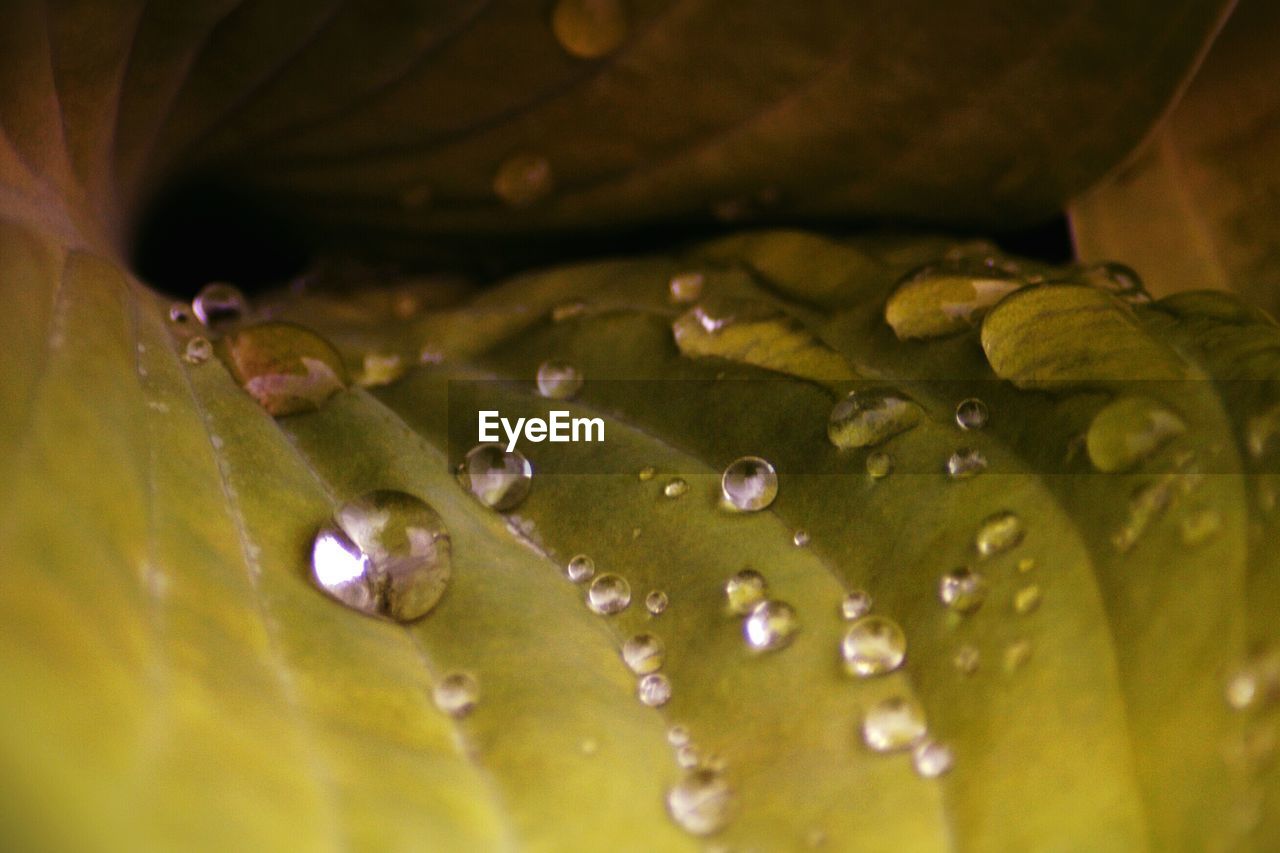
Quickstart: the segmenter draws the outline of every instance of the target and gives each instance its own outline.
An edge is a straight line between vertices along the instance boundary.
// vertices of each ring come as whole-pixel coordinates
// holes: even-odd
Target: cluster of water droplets
[[[768,598],[768,583],[760,573],[752,569],[744,569],[726,580],[724,586],[727,612],[733,616],[742,617],[742,628],[744,639],[749,649],[756,652],[765,652],[780,649],[788,646],[799,628],[798,615],[792,606],[786,602]]]

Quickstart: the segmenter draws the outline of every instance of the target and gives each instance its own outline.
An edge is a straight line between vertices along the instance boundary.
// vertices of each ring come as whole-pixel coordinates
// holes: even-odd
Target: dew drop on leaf
[[[1280,695],[1280,651],[1263,648],[1252,652],[1229,672],[1226,680],[1224,693],[1227,704],[1235,710],[1244,710],[1261,704],[1274,702]]]
[[[195,336],[188,340],[184,349],[183,358],[187,363],[195,365],[207,362],[213,353],[213,347],[209,340],[202,336]]]
[[[566,565],[565,570],[566,576],[574,583],[580,583],[589,579],[594,575],[595,565],[592,558],[584,554],[573,556]]]
[[[496,195],[509,206],[515,208],[528,207],[551,193],[554,181],[550,162],[543,156],[527,153],[520,153],[512,156],[502,162],[496,171],[493,182],[493,189]]]
[[[670,301],[677,304],[686,304],[695,302],[701,298],[705,281],[703,273],[698,272],[687,272],[672,276],[668,284]]]
[[[924,415],[919,405],[894,389],[878,388],[852,392],[835,404],[828,418],[828,437],[832,444],[842,449],[876,445],[917,425]]]
[[[766,600],[757,604],[749,613],[743,624],[743,635],[749,647],[754,651],[769,651],[783,648],[789,644],[799,627],[798,617],[793,608],[785,602],[773,600]]]
[[[1006,671],[1012,672],[1022,667],[1030,658],[1032,650],[1030,642],[1024,639],[1012,642],[1005,648],[1003,664]]]
[[[677,498],[687,493],[689,488],[687,481],[679,477],[670,479],[663,487],[663,495],[669,498]]]
[[[660,590],[652,590],[646,595],[645,602],[646,609],[651,615],[656,616],[660,615],[667,609],[669,602],[667,594]]]
[[[659,707],[666,704],[671,699],[672,689],[670,681],[665,675],[659,673],[651,673],[641,677],[637,683],[637,696],[642,704],[651,707]]]
[[[872,598],[866,591],[859,589],[849,593],[841,600],[841,615],[844,620],[851,621],[861,618],[871,611],[873,603]]]
[[[587,600],[588,607],[594,612],[603,615],[616,614],[627,608],[631,600],[630,584],[621,576],[611,573],[604,573],[595,578],[588,587]]]
[[[810,535],[805,529],[798,529],[793,533],[792,540],[793,545],[797,547],[807,547],[810,541]]]
[[[968,676],[973,675],[977,671],[980,664],[980,652],[976,647],[967,644],[959,647],[955,652],[952,658],[952,665],[962,674]]]
[[[506,512],[515,508],[527,497],[532,485],[532,467],[527,458],[518,450],[508,451],[498,444],[486,443],[477,446],[468,452],[458,472],[459,482],[483,504],[500,512]]]
[[[189,304],[182,302],[173,302],[168,309],[168,317],[170,321],[176,324],[184,324],[189,322],[192,317],[192,310]]]
[[[984,558],[994,557],[1019,545],[1025,536],[1025,529],[1020,517],[1012,511],[1002,511],[991,515],[982,521],[975,535],[974,544],[977,553]]]
[[[433,688],[433,699],[437,707],[446,714],[454,718],[463,718],[473,711],[479,700],[479,685],[477,679],[468,672],[455,672],[445,675]]]
[[[687,745],[690,741],[690,734],[686,726],[681,724],[671,725],[667,732],[667,743],[673,747],[679,747]]]
[[[1117,472],[1127,470],[1153,455],[1172,439],[1186,431],[1185,423],[1175,414],[1156,401],[1139,397],[1127,397],[1111,402],[1100,410],[1092,420],[1086,436],[1086,448],[1091,462],[1098,471]]]
[[[905,635],[896,622],[884,616],[869,615],[856,620],[847,630],[841,643],[840,651],[846,669],[852,674],[859,677],[870,677],[894,671],[901,666],[905,658],[907,642]]]
[[[885,478],[892,472],[894,463],[891,455],[884,451],[873,451],[866,456],[865,465],[868,474],[872,479],[877,480]]]
[[[289,323],[271,322],[252,326],[227,336],[221,341],[219,351],[230,372],[247,392],[271,415],[280,416],[319,409],[323,403],[347,385],[347,376],[341,357],[329,342],[308,329]]]
[[[924,778],[936,778],[948,772],[954,762],[954,754],[951,748],[947,745],[930,738],[926,738],[915,744],[912,753],[913,765],[918,775]]]
[[[681,780],[668,791],[666,801],[668,812],[677,825],[690,834],[697,836],[706,836],[714,834],[724,828],[730,820],[734,804],[734,794],[720,772],[704,767],[695,767],[687,772]]]
[[[646,466],[641,468],[637,475],[638,479],[642,482],[646,482],[653,479],[656,474],[656,468],[653,466]]]
[[[585,59],[598,59],[611,53],[619,47],[626,37],[628,26],[624,0],[558,0],[552,12],[551,27],[558,43],[570,55]]]
[[[966,430],[976,430],[984,428],[988,422],[989,412],[987,405],[979,398],[968,398],[958,404],[955,411],[955,420],[958,426]]]
[[[772,504],[778,492],[778,479],[773,465],[766,460],[756,456],[748,456],[737,459],[724,470],[721,480],[721,489],[726,502],[735,509],[741,511],[758,511],[766,508]]]
[[[198,320],[208,328],[234,323],[240,320],[248,311],[248,303],[242,292],[233,285],[220,282],[215,282],[207,285],[199,291],[192,303],[192,310]]]
[[[1129,266],[1116,262],[1103,262],[1088,266],[1079,273],[1084,282],[1112,293],[1131,304],[1149,303],[1151,299],[1139,274]]]
[[[405,622],[424,616],[438,603],[451,577],[451,539],[440,516],[429,505],[413,495],[389,490],[369,492],[341,506],[334,515],[334,523],[323,527],[316,535],[312,545],[311,576],[316,585],[330,596],[356,610]]]
[[[1023,281],[996,267],[970,268],[971,264],[961,262],[930,265],[907,275],[897,287],[887,301],[884,314],[886,321],[899,339],[927,339],[953,334],[969,329],[979,321],[989,308],[1005,296],[1023,286]]]
[[[862,735],[864,743],[872,750],[878,752],[891,752],[910,748],[927,734],[927,724],[924,710],[918,702],[904,696],[896,695],[880,700],[867,709],[862,722]]]
[[[985,577],[967,567],[960,567],[947,572],[939,579],[939,598],[946,607],[960,613],[969,613],[978,609],[986,598],[987,584]]]
[[[665,647],[662,641],[658,636],[648,633],[641,633],[633,636],[624,641],[621,652],[624,661],[631,670],[638,675],[642,675],[654,672],[661,668],[665,660]]]
[[[724,586],[728,612],[735,615],[746,615],[767,596],[767,582],[759,572],[745,568],[728,579]]]
[[[972,478],[986,469],[988,463],[984,454],[976,448],[961,448],[952,453],[946,464],[946,470],[949,477],[954,480],[960,480]]]
[[[1041,588],[1037,585],[1033,584],[1021,588],[1015,592],[1013,600],[1013,610],[1020,615],[1027,615],[1038,609],[1042,596]]]
[[[536,379],[539,394],[547,399],[568,400],[575,396],[581,388],[584,380],[580,371],[569,363],[557,360],[546,360],[538,367]]]
[[[408,366],[403,358],[398,353],[389,353],[369,352],[363,356],[360,375],[356,378],[357,384],[366,388],[379,387],[388,385],[402,377],[407,372]]]
[[[701,756],[696,747],[691,744],[685,744],[678,747],[675,752],[675,760],[678,766],[685,769],[695,768],[702,764]]]

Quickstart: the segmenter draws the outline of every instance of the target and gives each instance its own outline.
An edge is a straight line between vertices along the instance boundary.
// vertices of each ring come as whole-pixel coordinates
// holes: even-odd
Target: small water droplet
[[[656,474],[656,468],[653,466],[646,466],[638,471],[638,479],[642,482],[646,482],[653,479]]]
[[[976,430],[984,428],[988,422],[989,412],[987,405],[981,400],[977,398],[968,398],[959,403],[955,411],[955,418],[957,425],[966,430]]]
[[[886,477],[893,471],[893,457],[885,451],[873,451],[866,456],[865,465],[868,475],[873,479],[878,480]]]
[[[798,529],[793,533],[792,540],[794,546],[802,548],[807,546],[810,542],[810,535],[805,529]]]
[[[213,353],[213,346],[207,338],[200,336],[195,336],[188,340],[184,349],[183,358],[189,364],[197,365],[208,361]]]
[[[667,742],[673,747],[679,747],[687,745],[690,741],[690,734],[687,727],[681,724],[671,725],[667,732]]]
[[[728,579],[724,585],[728,612],[734,615],[746,615],[767,596],[767,582],[759,572],[745,568]]]
[[[347,385],[346,371],[340,356],[330,343],[310,330],[290,323],[270,322],[249,327],[223,338],[220,352],[231,373],[242,386],[270,415],[281,416],[319,409],[323,403]]]
[[[942,576],[939,582],[939,599],[949,608],[960,613],[969,613],[978,609],[986,598],[987,584],[985,577],[967,567],[960,567],[948,572]]]
[[[1270,704],[1280,698],[1280,652],[1264,648],[1252,652],[1229,673],[1225,685],[1225,697],[1229,706],[1236,710],[1243,710],[1265,703]]]
[[[721,489],[724,497],[728,504],[739,511],[759,511],[771,505],[775,499],[778,491],[778,481],[776,472],[771,463],[759,457],[748,456],[737,459],[724,470],[721,480]]]
[[[591,610],[602,615],[616,614],[627,608],[631,600],[631,592],[629,584],[623,577],[612,573],[604,573],[595,578],[588,589],[587,602]]]
[[[917,425],[924,415],[919,405],[892,388],[874,388],[852,392],[835,404],[828,418],[828,438],[834,446],[843,449],[876,445]]]
[[[755,651],[769,651],[784,648],[790,643],[799,626],[798,618],[793,608],[785,602],[773,600],[767,600],[759,603],[753,608],[743,623],[743,633],[749,647]]]
[[[580,583],[589,579],[594,575],[595,565],[592,558],[584,554],[577,554],[566,565],[565,572],[567,577],[574,583]]]
[[[361,372],[356,379],[357,384],[364,388],[379,387],[388,385],[402,377],[407,372],[408,366],[400,355],[396,353],[386,353],[370,352],[363,355]]]
[[[884,616],[868,615],[857,620],[847,629],[841,644],[841,654],[846,668],[850,673],[859,677],[870,677],[894,671],[901,666],[905,658],[907,642],[905,635],[896,622]]]
[[[623,644],[621,652],[625,663],[635,674],[642,675],[654,672],[661,668],[665,659],[665,647],[662,641],[658,636],[648,633],[641,633],[628,638]]]
[[[1210,508],[1206,508],[1188,514],[1180,521],[1180,530],[1181,538],[1184,544],[1193,547],[1203,544],[1213,538],[1221,528],[1222,518],[1216,510]]]
[[[691,744],[687,744],[678,747],[675,752],[675,759],[678,766],[682,768],[687,769],[698,767],[702,764],[701,756],[696,747]]]
[[[687,493],[689,489],[688,482],[679,477],[670,479],[663,487],[663,495],[669,498],[677,498]]]
[[[1134,547],[1151,524],[1161,517],[1174,501],[1174,489],[1179,485],[1177,476],[1170,474],[1136,488],[1130,497],[1127,517],[1125,522],[1112,537],[1112,544],[1120,553],[1126,553]]]
[[[494,176],[493,189],[496,195],[509,206],[515,208],[528,207],[548,195],[553,187],[554,180],[550,163],[544,156],[527,153],[521,153],[512,156],[502,162]]]
[[[1001,511],[991,515],[982,521],[975,535],[975,548],[980,557],[989,558],[1008,551],[1021,543],[1025,535],[1025,529],[1019,516],[1011,511]]]
[[[1085,439],[1087,452],[1094,467],[1103,472],[1117,472],[1127,470],[1153,455],[1173,438],[1185,432],[1187,426],[1178,416],[1156,401],[1139,397],[1127,397],[1109,403],[1093,417]]]
[[[661,615],[666,609],[669,603],[668,597],[666,593],[660,590],[652,590],[646,595],[645,602],[646,609],[651,615],[656,616]]]
[[[923,708],[915,700],[902,696],[894,695],[876,702],[865,713],[862,724],[862,734],[864,742],[869,748],[877,752],[890,752],[910,748],[927,734],[927,723]]]
[[[637,696],[644,705],[651,707],[659,707],[666,704],[671,699],[672,689],[670,681],[665,675],[659,673],[651,673],[641,677],[637,683]]]
[[[958,648],[954,654],[952,660],[953,666],[963,675],[970,676],[977,672],[980,662],[980,652],[976,647],[966,644]]]
[[[1152,299],[1145,289],[1141,278],[1137,272],[1127,265],[1116,262],[1104,262],[1091,265],[1083,269],[1080,274],[1087,283],[1113,293],[1130,304],[1140,304],[1149,303]]]
[[[1021,573],[1027,573],[1034,569],[1036,563],[1033,557],[1024,557],[1019,560],[1017,564],[1017,571]]]
[[[173,302],[168,309],[168,317],[171,322],[179,324],[184,324],[189,322],[192,317],[192,310],[189,304],[182,302]]]
[[[335,599],[359,611],[407,622],[427,614],[443,595],[451,574],[451,542],[442,519],[429,505],[413,495],[387,490],[373,491],[343,505],[334,515],[334,525],[321,528],[312,545],[312,578],[319,588]]]
[[[872,597],[866,591],[859,589],[848,593],[841,602],[841,615],[844,620],[851,621],[859,619],[869,613],[872,608],[873,602]]]
[[[585,59],[598,59],[611,53],[619,47],[625,39],[628,27],[625,7],[622,0],[558,0],[552,12],[551,27],[557,41],[566,52],[573,56]]]
[[[1041,588],[1037,585],[1032,584],[1021,588],[1015,592],[1013,600],[1013,609],[1020,615],[1026,615],[1032,613],[1038,608],[1042,598]]]
[[[465,672],[454,672],[444,676],[433,688],[433,698],[436,705],[441,711],[454,718],[463,718],[473,711],[479,700],[479,684],[474,676]]]
[[[540,365],[537,371],[536,382],[540,395],[546,398],[560,400],[568,400],[575,396],[582,387],[584,379],[580,371],[569,363],[557,360],[547,360]]]
[[[226,283],[215,282],[207,285],[201,289],[193,301],[192,310],[198,320],[206,327],[210,328],[239,321],[248,312],[248,304],[242,292],[234,286]]]
[[[726,826],[732,814],[734,803],[733,792],[720,772],[704,767],[696,767],[689,770],[679,782],[668,791],[666,801],[669,814],[676,823],[687,832],[696,836],[706,836],[714,834]]]
[[[985,470],[988,464],[985,455],[979,450],[975,448],[961,448],[952,453],[946,464],[947,475],[954,480],[961,480],[973,477]]]
[[[1024,639],[1009,644],[1006,648],[1004,654],[1004,667],[1007,672],[1012,672],[1022,667],[1030,658],[1032,650],[1030,642]]]
[[[705,280],[704,275],[699,272],[688,272],[674,275],[669,281],[669,293],[672,303],[682,304],[693,303],[701,298]]]
[[[485,505],[501,512],[512,510],[526,498],[532,486],[532,467],[527,458],[517,450],[506,451],[500,444],[480,444],[468,452],[459,470],[459,482]]]
[[[949,746],[929,738],[917,742],[913,749],[912,757],[915,770],[922,778],[937,778],[950,770],[954,761],[954,753]]]

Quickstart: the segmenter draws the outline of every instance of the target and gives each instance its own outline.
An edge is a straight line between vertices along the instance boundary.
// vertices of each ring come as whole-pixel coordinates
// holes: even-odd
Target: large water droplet
[[[271,322],[252,326],[227,336],[221,341],[220,352],[233,376],[271,415],[280,416],[318,409],[328,399],[347,385],[347,375],[340,356],[331,344],[310,330],[290,323]]]
[[[894,389],[878,388],[852,392],[834,405],[828,420],[828,437],[832,444],[841,449],[876,445],[915,426],[924,417],[920,406]]]
[[[455,672],[446,675],[437,683],[433,690],[433,698],[436,705],[440,710],[454,718],[460,718],[472,713],[479,700],[479,684],[474,676],[465,672]]]
[[[949,477],[954,480],[970,479],[985,470],[988,464],[985,455],[979,450],[975,448],[961,448],[952,453],[946,464],[946,470]]]
[[[740,511],[758,511],[766,508],[772,504],[778,492],[777,474],[771,463],[759,457],[749,456],[737,459],[724,470],[721,480],[721,487],[723,495],[728,504]]]
[[[678,304],[694,303],[701,298],[705,280],[703,274],[699,272],[688,272],[673,276],[669,281],[669,292],[671,301]]]
[[[592,558],[584,554],[574,555],[566,565],[565,574],[573,583],[580,583],[589,579],[594,575],[595,565]]]
[[[758,572],[748,568],[735,574],[726,581],[724,589],[727,601],[727,608],[730,613],[736,615],[746,615],[767,596],[767,584],[765,578]]]
[[[667,677],[660,673],[652,673],[641,677],[637,683],[637,696],[642,703],[650,707],[659,707],[666,704],[670,700],[672,693],[671,683]]]
[[[209,340],[202,336],[194,336],[187,341],[184,349],[183,358],[187,363],[195,365],[207,362],[213,354],[213,347]]]
[[[668,811],[674,821],[685,831],[697,836],[705,836],[713,834],[724,828],[731,816],[734,803],[734,794],[721,773],[706,767],[697,767],[692,769],[674,786],[668,791],[666,799]]]
[[[932,338],[964,331],[977,323],[989,308],[1005,296],[1023,286],[1024,282],[994,268],[971,270],[962,264],[941,264],[924,268],[908,275],[891,295],[885,307],[885,319],[899,339]]]
[[[624,641],[622,648],[622,657],[629,668],[638,675],[642,675],[654,672],[661,668],[665,659],[665,647],[662,641],[658,636],[648,633],[642,633],[631,637]]]
[[[877,752],[893,752],[911,747],[923,738],[927,732],[927,723],[923,708],[915,700],[902,696],[892,696],[877,702],[867,709],[862,721],[862,734],[865,745]]]
[[[873,451],[866,456],[865,465],[868,474],[872,479],[877,480],[887,477],[893,471],[893,458],[889,453],[882,451]]]
[[[982,575],[966,567],[960,567],[944,574],[939,581],[939,598],[950,609],[963,613],[969,613],[979,608],[985,599],[987,588],[986,580]]]
[[[558,0],[553,10],[551,21],[552,30],[559,44],[568,54],[585,59],[595,59],[608,55],[621,45],[627,34],[627,17],[623,0]]]
[[[878,615],[868,615],[857,620],[848,629],[841,643],[841,654],[846,668],[850,673],[860,677],[875,676],[893,671],[902,665],[906,654],[906,636],[894,620]]]
[[[506,512],[518,506],[529,493],[532,482],[532,467],[527,458],[517,450],[508,451],[496,444],[481,444],[469,451],[459,469],[459,482],[484,504],[500,512]]]
[[[981,557],[988,558],[1004,553],[1020,544],[1025,534],[1025,529],[1019,516],[1010,511],[1001,511],[985,518],[975,535],[975,548]]]
[[[917,774],[924,778],[936,778],[946,773],[951,767],[954,761],[954,753],[949,746],[928,737],[916,743],[912,753],[913,764]]]
[[[958,404],[955,413],[955,418],[957,425],[966,430],[976,430],[984,428],[988,422],[989,412],[987,405],[981,400],[977,398],[968,398]]]
[[[799,627],[798,617],[790,605],[782,601],[766,600],[756,605],[750,612],[743,624],[743,634],[750,648],[756,651],[768,651],[782,648],[788,645]]]
[[[595,578],[588,589],[587,602],[591,610],[602,615],[616,614],[627,608],[631,600],[630,584],[621,576],[611,573],[604,573]]]
[[[1090,460],[1096,469],[1105,472],[1115,472],[1127,470],[1153,455],[1172,438],[1185,432],[1186,426],[1178,416],[1154,400],[1137,397],[1129,397],[1117,400],[1107,405],[1094,416],[1086,437],[1086,446]]]
[[[846,595],[841,603],[841,617],[848,621],[859,619],[869,613],[872,608],[873,603],[871,595],[863,590],[854,590]]]
[[[667,594],[660,590],[652,590],[646,595],[645,602],[645,606],[647,610],[651,615],[656,616],[660,615],[667,609],[669,602]]]
[[[358,611],[402,621],[417,619],[431,610],[443,595],[451,574],[451,540],[441,518],[431,507],[413,495],[387,490],[373,491],[343,505],[334,515],[334,524],[318,531],[312,546],[312,578],[330,596]]]
[[[237,322],[247,313],[248,304],[242,292],[234,286],[226,283],[216,282],[207,285],[199,291],[192,304],[192,310],[198,320],[207,327],[212,328]]]
[[[548,195],[553,187],[554,180],[549,160],[539,155],[522,153],[511,156],[500,164],[493,181],[493,189],[496,195],[511,207],[519,208],[528,207]]]
[[[584,380],[580,371],[569,363],[557,360],[543,361],[537,371],[536,382],[540,394],[548,399],[567,400],[575,396],[581,388]]]

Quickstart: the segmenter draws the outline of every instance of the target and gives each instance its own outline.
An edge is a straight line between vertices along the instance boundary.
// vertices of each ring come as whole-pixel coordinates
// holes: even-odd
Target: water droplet
[[[697,767],[688,771],[680,781],[667,792],[666,802],[668,811],[673,820],[685,831],[696,836],[707,836],[718,832],[729,822],[734,806],[734,794],[721,773],[707,767]]]
[[[954,480],[961,480],[973,477],[985,470],[987,466],[986,456],[979,450],[975,448],[962,448],[955,451],[948,459],[946,465],[947,475]]]
[[[978,669],[980,662],[980,652],[976,647],[966,644],[958,648],[952,658],[953,666],[962,674],[968,676],[973,675]]]
[[[459,470],[459,482],[484,504],[500,512],[505,512],[515,508],[527,497],[532,485],[532,466],[524,455],[517,450],[508,451],[496,444],[481,444],[469,451]]]
[[[202,324],[210,328],[239,321],[248,311],[248,304],[242,292],[234,286],[226,283],[216,282],[207,285],[199,291],[192,304],[193,313]]]
[[[798,529],[793,533],[792,542],[797,547],[806,547],[810,542],[810,535],[805,529]]]
[[[652,590],[646,595],[645,602],[646,609],[651,615],[656,616],[661,615],[666,609],[669,603],[668,597],[666,593],[660,590]]]
[[[665,659],[665,647],[661,639],[653,634],[643,633],[632,636],[625,641],[622,647],[622,657],[629,668],[638,675],[642,675],[654,672],[661,668]]]
[[[1022,287],[1024,283],[1001,270],[984,267],[972,270],[972,265],[961,262],[956,264],[938,264],[923,268],[906,276],[886,302],[884,317],[899,339],[930,338],[953,334],[970,328],[978,322],[991,306],[1008,294]]]
[[[890,752],[910,748],[928,733],[924,711],[918,702],[903,696],[891,696],[873,704],[865,713],[862,724],[862,734],[864,742],[869,748],[877,752]]]
[[[939,598],[948,608],[961,613],[970,613],[979,608],[985,599],[987,588],[987,583],[984,576],[966,567],[961,567],[948,572],[941,577],[939,584]]]
[[[638,479],[642,482],[646,482],[652,479],[656,474],[656,468],[653,466],[646,466],[638,471]]]
[[[1030,658],[1032,649],[1029,640],[1019,640],[1007,645],[1004,654],[1004,667],[1007,672],[1012,672],[1022,667]]]
[[[949,771],[954,761],[954,753],[949,746],[929,738],[925,738],[914,745],[912,756],[914,767],[918,775],[924,778],[936,778]]]
[[[841,644],[841,654],[846,668],[851,674],[861,677],[874,676],[894,671],[903,664],[906,653],[906,636],[896,622],[884,616],[869,615],[856,620],[847,630]]]
[[[690,741],[690,734],[686,726],[679,724],[671,726],[667,732],[667,742],[673,747],[679,747],[687,745]]]
[[[433,698],[436,705],[441,711],[454,718],[463,718],[473,711],[479,701],[479,684],[474,676],[465,672],[454,672],[444,676],[433,688]]]
[[[631,592],[629,584],[623,577],[612,573],[604,573],[595,578],[588,589],[587,602],[591,610],[602,615],[616,614],[627,608],[631,600]]]
[[[1116,531],[1112,538],[1112,543],[1116,549],[1122,553],[1126,553],[1134,547],[1150,525],[1162,516],[1174,500],[1174,489],[1177,484],[1176,475],[1167,475],[1136,488],[1130,497],[1127,518],[1123,526]]]
[[[672,689],[669,679],[661,673],[651,673],[641,677],[637,683],[637,696],[644,705],[651,707],[659,707],[666,704],[671,699]]]
[[[1033,557],[1024,557],[1019,560],[1017,564],[1017,570],[1021,573],[1027,573],[1034,569],[1036,563]]]
[[[705,280],[703,274],[699,272],[688,272],[675,275],[669,281],[669,292],[671,301],[678,304],[694,303],[701,298]]]
[[[1181,538],[1184,544],[1193,547],[1204,543],[1211,539],[1220,530],[1222,523],[1222,518],[1216,510],[1208,508],[1190,513],[1181,520],[1180,525]]]
[[[767,596],[767,584],[764,577],[759,572],[746,568],[731,577],[725,582],[725,593],[727,600],[727,608],[730,613],[736,615],[746,615]]]
[[[766,508],[772,504],[778,492],[777,474],[771,463],[759,457],[748,456],[740,458],[732,463],[724,470],[721,480],[721,489],[726,502],[738,511],[758,511]]]
[[[689,488],[687,481],[679,477],[670,479],[663,487],[663,494],[669,498],[677,498],[688,492]]]
[[[370,492],[343,505],[334,515],[334,525],[323,527],[315,537],[312,549],[312,579],[325,593],[358,611],[408,622],[427,614],[442,597],[451,574],[451,540],[440,516],[418,497],[397,491],[381,490]]]
[[[213,355],[213,346],[207,338],[200,336],[195,336],[188,340],[184,349],[183,358],[187,363],[195,365],[204,363]]]
[[[984,519],[975,535],[975,549],[982,558],[989,558],[1005,552],[1019,545],[1025,536],[1025,529],[1019,516],[1010,511],[1002,511],[991,515]]]
[[[1154,400],[1136,397],[1118,399],[1103,408],[1093,417],[1086,438],[1086,448],[1091,462],[1100,472],[1115,472],[1128,470],[1154,454],[1174,437],[1185,432],[1186,426],[1178,416]]]
[[[611,53],[619,47],[625,39],[628,27],[625,7],[622,0],[558,0],[552,13],[551,22],[552,30],[560,46],[570,55],[585,59],[598,59]]]
[[[696,747],[690,744],[686,744],[678,747],[675,753],[675,759],[678,766],[684,769],[699,767],[702,763],[701,757]]]
[[[893,458],[889,453],[882,451],[873,451],[866,456],[865,465],[868,475],[877,481],[886,477],[893,471]]]
[[[876,445],[917,425],[924,415],[919,405],[895,390],[886,387],[852,392],[835,404],[828,419],[828,437],[832,444],[841,449]]]
[[[988,421],[989,413],[987,405],[981,400],[977,398],[968,398],[958,404],[955,413],[955,418],[957,425],[966,430],[976,430],[984,428]]]
[[[170,305],[168,312],[169,320],[174,323],[184,324],[190,321],[192,317],[192,310],[189,304],[181,302],[175,302]]]
[[[1280,652],[1263,648],[1251,653],[1229,673],[1225,686],[1225,697],[1229,706],[1237,710],[1244,710],[1263,703],[1271,703],[1280,698]]]
[[[581,301],[570,301],[553,307],[551,313],[551,318],[553,322],[558,323],[584,316],[588,312],[589,308],[587,304]]]
[[[346,371],[340,356],[330,343],[310,330],[290,323],[270,322],[249,327],[224,338],[220,352],[233,376],[271,415],[280,416],[318,409],[328,399],[347,385]]]
[[[584,554],[579,554],[570,559],[566,566],[566,575],[573,583],[580,583],[589,579],[594,575],[595,565],[592,558]]]
[[[841,617],[848,621],[859,619],[869,613],[872,608],[873,602],[872,597],[866,591],[859,589],[848,593],[841,602]]]
[[[572,365],[559,360],[547,360],[538,367],[536,380],[539,393],[545,398],[561,400],[568,400],[575,396],[581,388],[584,380],[580,371]]]
[[[1104,262],[1089,266],[1081,271],[1081,275],[1087,283],[1113,293],[1131,304],[1149,303],[1151,300],[1138,273],[1127,265],[1115,262]]]
[[[781,601],[767,600],[759,603],[752,609],[743,624],[743,634],[750,648],[756,651],[769,651],[786,647],[799,627],[798,617],[790,605]]]
[[[1026,615],[1033,612],[1038,608],[1042,598],[1042,593],[1040,587],[1034,584],[1023,587],[1016,591],[1013,600],[1013,608],[1017,614]]]
[[[544,157],[534,154],[522,153],[511,156],[500,164],[493,181],[493,189],[496,195],[512,208],[528,207],[548,195],[552,191],[554,179],[549,161]]]
[[[357,384],[364,388],[379,387],[388,385],[402,377],[407,372],[408,366],[400,355],[396,353],[384,353],[370,352],[363,355],[361,372],[356,379]]]

